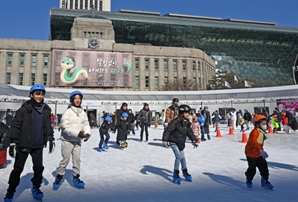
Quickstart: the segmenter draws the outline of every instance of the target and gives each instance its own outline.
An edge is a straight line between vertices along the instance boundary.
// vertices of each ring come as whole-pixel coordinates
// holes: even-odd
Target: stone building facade
[[[60,87],[54,85],[52,81],[53,73],[52,69],[54,65],[52,63],[54,50],[85,51],[94,52],[127,53],[132,54],[131,68],[132,70],[132,87],[123,87],[103,87],[77,86],[69,85],[69,88],[77,87],[84,88],[95,88],[105,90],[146,91],[156,91],[167,82],[190,79],[197,83],[201,89],[206,89],[208,82],[215,73],[215,63],[208,55],[199,49],[155,46],[148,44],[129,44],[115,43],[113,26],[111,20],[92,18],[75,18],[71,31],[71,41],[53,40],[46,41],[34,40],[12,39],[0,39],[0,83],[31,86],[37,82],[49,87]],[[93,47],[89,39],[96,39],[96,43]]]

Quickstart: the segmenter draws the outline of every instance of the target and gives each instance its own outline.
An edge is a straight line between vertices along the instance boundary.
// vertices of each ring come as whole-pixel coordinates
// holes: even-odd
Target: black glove
[[[199,146],[196,142],[192,142],[192,143],[195,149],[196,148]]]
[[[55,149],[55,141],[53,140],[49,142],[49,154],[53,153]]]
[[[128,129],[127,134],[130,134],[131,131],[129,130]]]
[[[84,131],[80,131],[78,135],[78,137],[83,138],[87,137],[84,135]]]
[[[88,141],[89,137],[90,139],[90,134],[85,134],[85,137],[84,142]]]
[[[16,157],[17,147],[16,143],[11,143],[9,149],[9,155],[13,158],[15,158]]]

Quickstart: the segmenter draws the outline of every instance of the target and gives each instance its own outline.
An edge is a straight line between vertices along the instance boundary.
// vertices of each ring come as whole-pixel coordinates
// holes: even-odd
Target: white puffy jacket
[[[66,110],[62,116],[61,121],[62,130],[61,134],[61,138],[62,140],[66,140],[72,142],[80,142],[81,140],[82,139],[78,137],[78,135],[80,131],[84,131],[84,134],[90,134],[90,128],[87,115],[83,109],[84,108],[79,108],[72,106]]]

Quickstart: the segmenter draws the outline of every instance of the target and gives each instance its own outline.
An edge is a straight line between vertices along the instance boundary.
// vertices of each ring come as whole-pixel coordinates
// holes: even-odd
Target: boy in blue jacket
[[[109,131],[114,127],[112,123],[112,118],[110,116],[106,116],[103,123],[100,128],[99,133],[100,131],[100,139],[98,151],[101,152],[103,151],[103,148],[107,150],[110,147],[106,144],[108,144],[110,138]]]

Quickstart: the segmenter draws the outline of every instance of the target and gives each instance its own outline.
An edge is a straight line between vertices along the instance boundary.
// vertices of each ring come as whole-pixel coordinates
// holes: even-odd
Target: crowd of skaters
[[[134,114],[126,102],[122,103],[120,109],[113,113],[104,113],[103,118],[103,122],[99,128],[100,138],[98,152],[109,149],[108,145],[110,137],[109,132],[117,132],[116,143],[121,149],[128,148],[127,136],[132,132],[135,136],[135,128],[140,131],[140,142],[149,141],[149,133],[148,129],[153,123],[156,128],[161,120],[164,129],[162,139],[164,146],[172,149],[175,156],[173,178],[173,182],[180,184],[179,168],[181,167],[182,173],[186,180],[192,181],[192,177],[188,172],[184,151],[187,136],[196,149],[198,146],[198,140],[206,141],[205,137],[210,141],[210,126],[217,130],[220,122],[223,118],[216,109],[211,115],[208,106],[199,109],[197,113],[189,106],[183,104],[179,105],[179,100],[174,98],[171,105],[165,110],[155,113],[154,121],[148,103],[145,103],[142,109]],[[55,146],[54,129],[56,117],[52,114],[49,106],[43,102],[46,91],[43,85],[37,84],[31,87],[29,93],[30,99],[23,104],[17,111],[13,119],[7,119],[7,126],[1,122],[0,129],[0,151],[6,151],[9,146],[9,155],[15,159],[13,170],[10,173],[7,192],[5,196],[4,201],[8,202],[12,201],[16,189],[20,182],[20,176],[22,172],[28,156],[30,155],[33,161],[33,167],[34,175],[31,180],[32,184],[32,195],[34,199],[41,200],[44,196],[40,188],[42,181],[42,173],[44,169],[43,162],[43,148],[49,145],[49,153],[53,153]],[[269,173],[266,159],[268,155],[263,148],[264,140],[267,138],[266,133],[267,127],[270,121],[275,134],[281,129],[281,122],[286,132],[293,127],[292,122],[298,123],[288,109],[281,111],[276,107],[271,115],[265,110],[260,114],[254,114],[245,109],[243,115],[241,110],[231,109],[226,115],[227,122],[235,131],[238,124],[243,129],[249,130],[249,122],[254,123],[254,128],[250,134],[245,150],[249,166],[245,174],[247,178],[246,185],[252,189],[252,181],[255,174],[256,166],[260,170],[262,178],[262,185],[271,189],[273,188],[268,179]],[[58,123],[61,130],[61,149],[62,159],[59,163],[56,173],[56,177],[53,185],[53,189],[60,189],[65,171],[71,157],[73,166],[73,185],[78,188],[84,188],[85,184],[80,178],[80,156],[82,141],[85,142],[90,138],[90,128],[95,125],[96,119],[92,113],[89,118],[82,107],[83,93],[79,91],[74,91],[69,95],[70,103],[66,111],[62,114]]]

